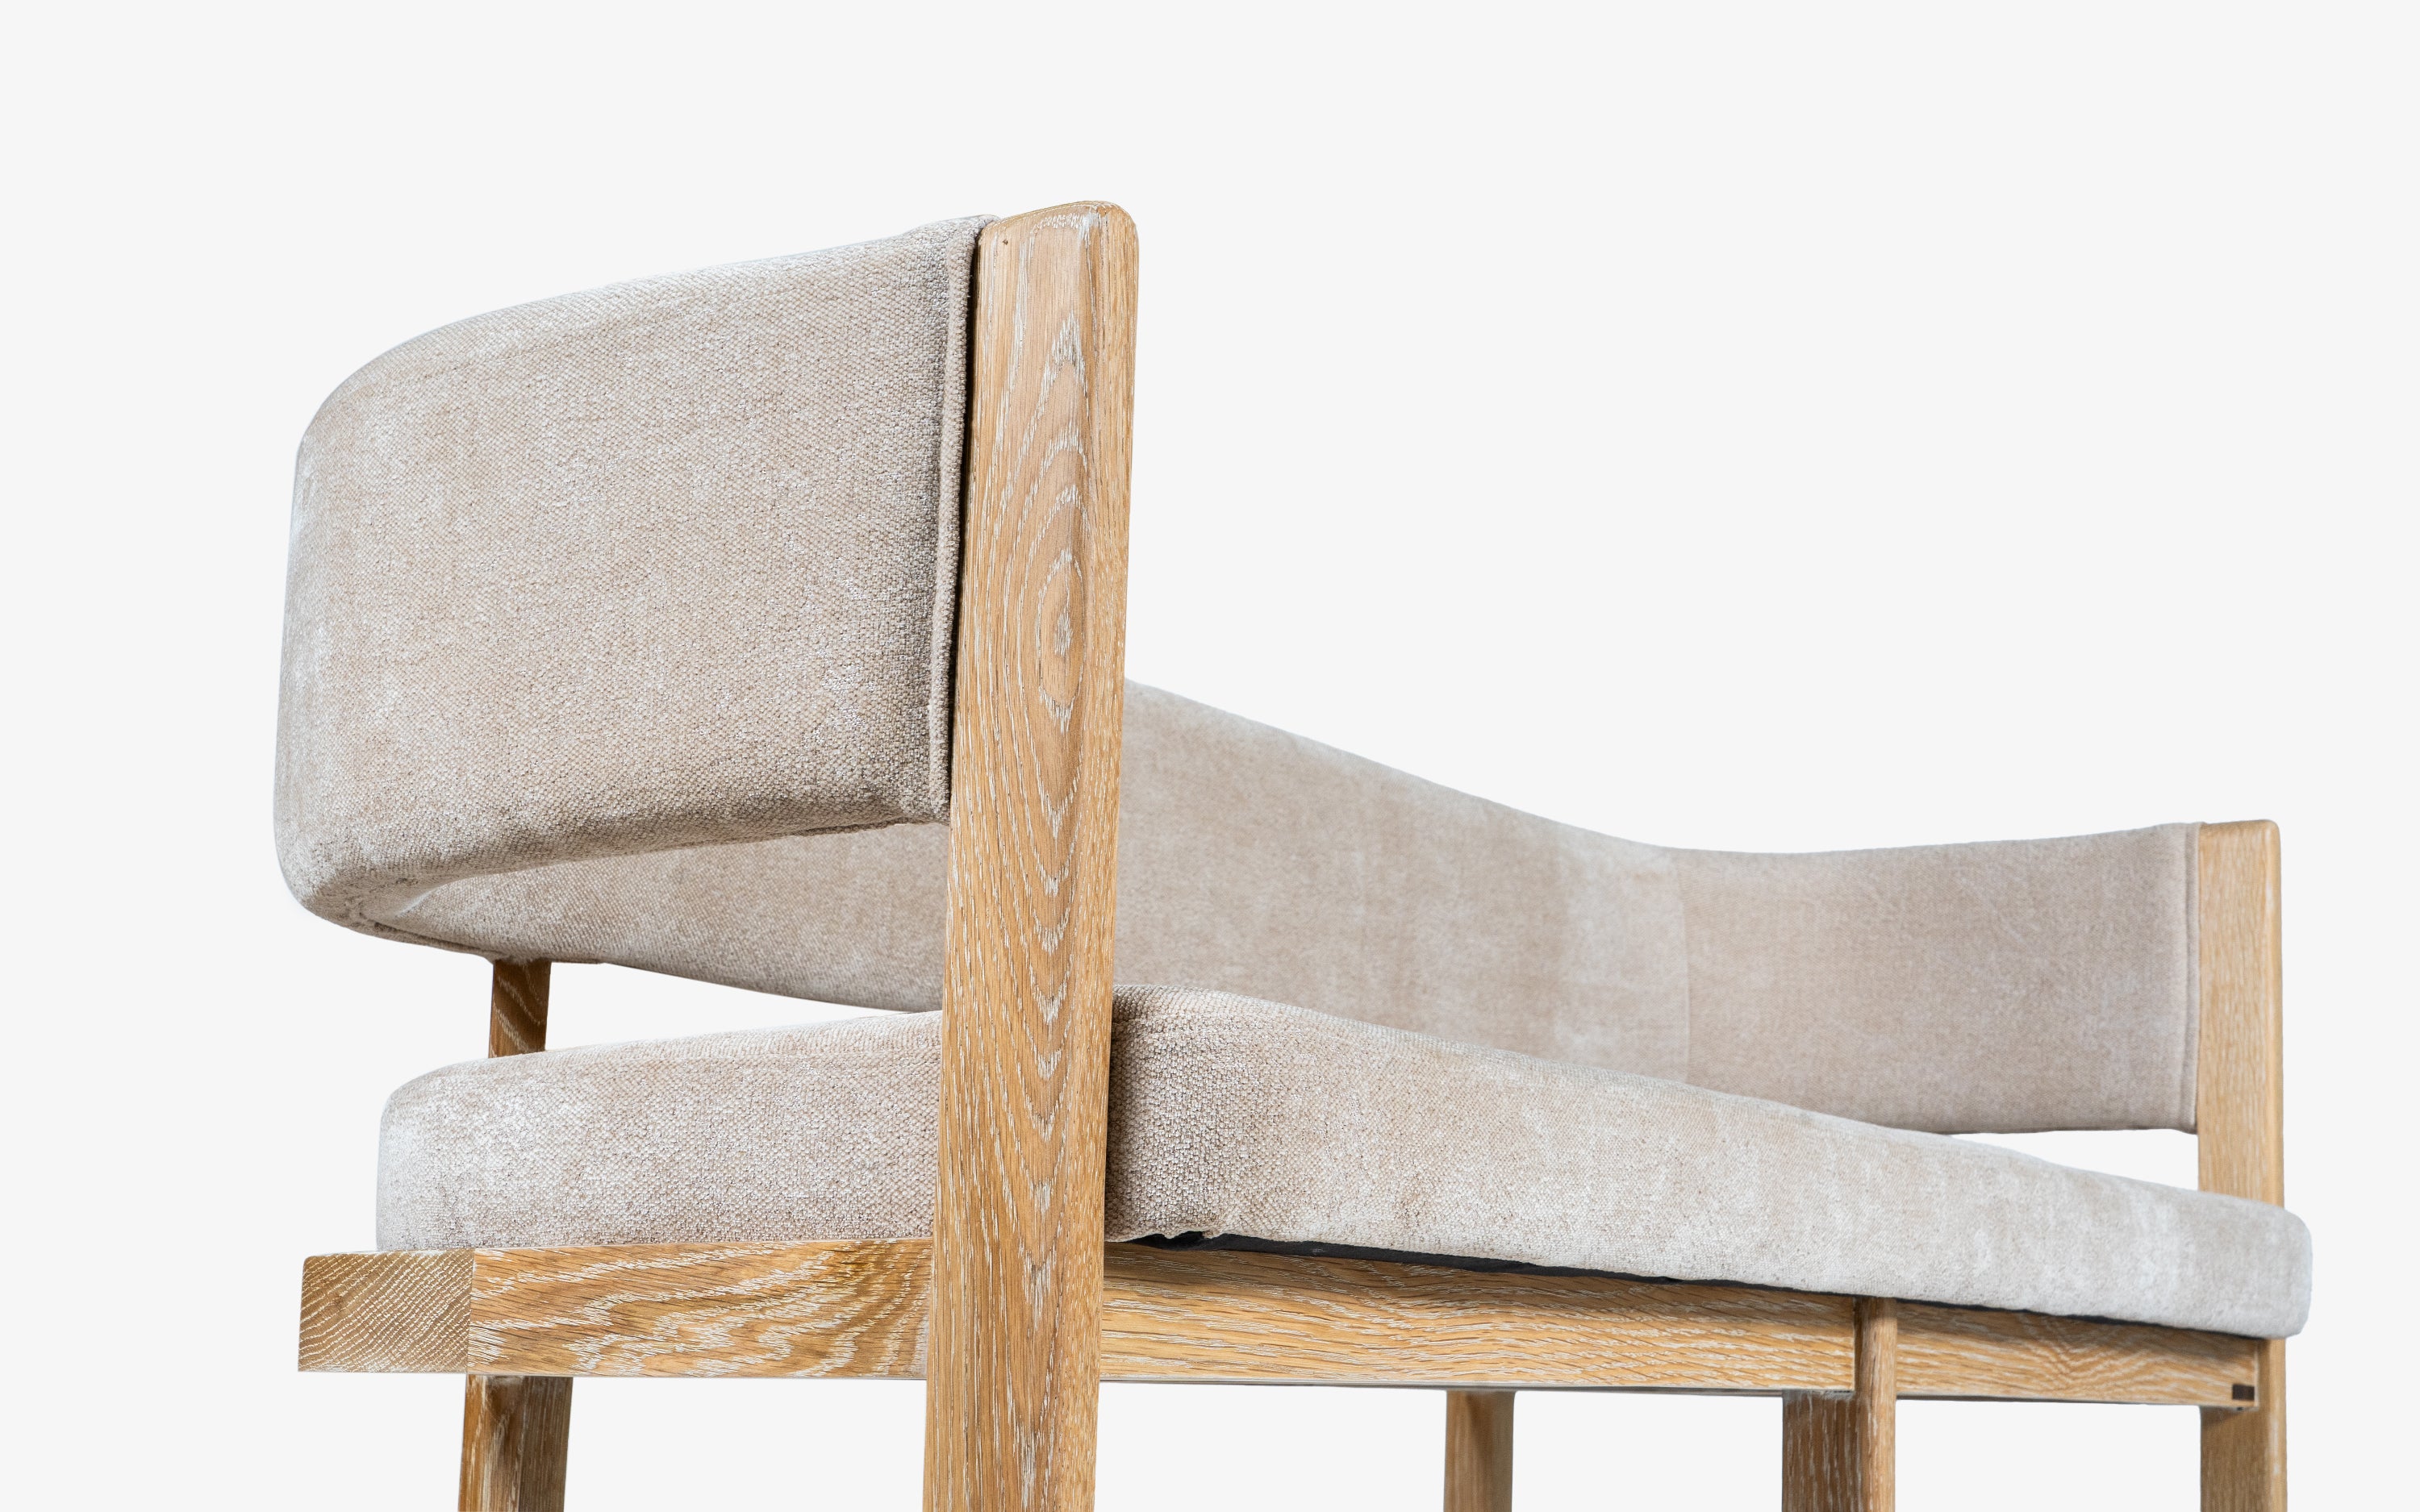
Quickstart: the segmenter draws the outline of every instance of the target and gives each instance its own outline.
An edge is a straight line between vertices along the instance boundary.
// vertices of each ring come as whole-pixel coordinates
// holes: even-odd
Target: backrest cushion
[[[297,458],[276,791],[277,841],[289,886],[316,912],[378,933],[386,915],[443,882],[579,856],[614,856],[944,817],[971,257],[979,218],[859,246],[642,281],[489,314],[423,336],[373,362],[334,392],[310,427]]]
[[[1121,808],[1116,971],[1120,980],[1223,990],[1455,1040],[1757,1096],[1869,1121],[1942,1132],[2193,1126],[2194,825],[2072,839],[1792,856],[1675,851],[1600,836],[1491,804],[1153,688],[1128,684]],[[947,826],[917,825],[568,862],[437,887],[383,914],[382,928],[423,941],[520,957],[606,961],[815,999],[914,1011],[940,1005]]]
[[[2196,1009],[2196,849],[2199,825],[2190,824],[2082,837],[1794,856],[1672,851],[1688,923],[1691,1082],[1888,1125],[1954,1132],[2194,1126]]]
[[[1120,980],[1207,986],[1501,1048],[1678,1079],[1686,1072],[1687,1000],[1681,903],[1671,865],[1658,850],[1522,814],[1154,688],[1128,684],[1120,826],[1116,974]],[[389,929],[427,941],[526,957],[608,961],[823,1000],[914,1011],[940,1005],[947,828],[911,824],[879,830],[574,862],[447,885],[385,916]]]

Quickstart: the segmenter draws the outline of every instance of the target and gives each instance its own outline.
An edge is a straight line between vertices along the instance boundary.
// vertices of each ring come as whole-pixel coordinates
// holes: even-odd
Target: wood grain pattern
[[[978,238],[966,510],[958,636],[924,1504],[931,1512],[1088,1509],[1092,1504],[1123,668],[1137,243],[1132,223],[1116,206],[1079,203],[993,223]]]
[[[458,1505],[462,1512],[564,1512],[572,1381],[557,1377],[475,1375],[467,1376]]]
[[[309,1257],[303,1263],[298,1367],[305,1371],[452,1373],[469,1369],[467,1348],[474,1252],[466,1250],[342,1254]]]
[[[1765,1290],[1473,1272],[1382,1262],[1106,1245],[1102,1371],[1113,1380],[1737,1391],[1849,1390],[1854,1358],[1849,1299]],[[371,1316],[357,1303],[349,1327],[306,1335],[303,1368],[634,1376],[922,1376],[930,1281],[925,1241],[769,1245],[663,1245],[318,1257],[305,1313],[317,1316],[330,1291],[364,1298],[395,1316]],[[400,1350],[391,1339],[439,1337]]]
[[[655,1245],[475,1252],[467,1353],[472,1368],[567,1376],[916,1377],[924,1374],[924,1324],[930,1291],[929,1242],[918,1241],[830,1242],[790,1245]]]
[[[2030,1399],[2190,1405],[2224,1408],[2240,1401],[2240,1390],[2257,1388],[2259,1341],[2228,1335],[2087,1320],[2008,1311],[1957,1308],[1902,1303],[1900,1309],[1898,1339],[1898,1395],[1903,1397]]]
[[[1102,1375],[1112,1380],[1395,1385],[1475,1389],[1544,1388],[1850,1393],[1854,1385],[1854,1302],[1850,1298],[1755,1288],[1467,1271],[1378,1261],[1113,1244],[1105,1246]],[[921,1377],[930,1288],[928,1242],[889,1241],[384,1253],[317,1257],[305,1265],[302,1365],[304,1369],[635,1376]],[[1896,1329],[1897,1396],[2240,1407],[2240,1386],[2268,1392],[2259,1341],[2195,1331],[1900,1303]]]
[[[1857,1486],[1856,1404],[1852,1396],[1792,1393],[1783,1398],[1782,1471],[1782,1512],[1854,1512]]]
[[[2287,1504],[2287,1448],[2283,1405],[2285,1387],[2285,1340],[2266,1340],[2257,1343],[2258,1406],[2246,1412],[2205,1407],[2201,1413],[2201,1503],[2205,1512],[2283,1512]]]
[[[1515,1393],[1509,1391],[1454,1391],[1447,1393],[1443,1512],[1512,1512],[1513,1438]]]
[[[1851,1303],[1845,1298],[1752,1288],[1637,1282],[1608,1277],[1489,1273],[1377,1261],[1212,1250],[1171,1251],[1138,1245],[1109,1245],[1103,1324],[1103,1372],[1108,1379],[1491,1387],[1579,1387],[1708,1391],[1849,1388],[1852,1369]]]
[[[551,963],[547,961],[498,961],[493,964],[488,1056],[492,1057],[541,1052],[545,1047],[551,983]]]
[[[2202,826],[2198,857],[2199,1011],[2195,1092],[2200,1188],[2279,1205],[2284,1202],[2283,1047],[2280,837],[2275,824],[2258,821]],[[2256,1404],[2249,1410],[2206,1409],[2202,1417],[2202,1501],[2206,1512],[2283,1512],[2287,1495],[2284,1342],[2268,1340],[2259,1347]]]
[[[1899,1340],[1900,1303],[1889,1299],[1864,1298],[1856,1303],[1855,1387],[1852,1404],[1857,1478],[1855,1506],[1859,1512],[1891,1512],[1895,1504],[1896,1402],[1899,1395]]]
[[[1785,1396],[1783,1421],[1783,1505],[1786,1512],[1891,1512],[1895,1500],[1895,1433],[1900,1304],[1886,1299],[1858,1299],[1855,1304],[1854,1390],[1848,1397],[1792,1395]]]

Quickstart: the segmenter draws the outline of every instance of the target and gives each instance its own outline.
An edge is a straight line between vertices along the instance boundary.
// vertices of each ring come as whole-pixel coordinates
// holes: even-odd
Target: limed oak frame
[[[1407,1385],[1449,1391],[1444,1497],[1448,1512],[1510,1512],[1514,1391],[1580,1389],[1782,1395],[1784,1507],[1794,1512],[1886,1512],[1892,1504],[1894,1404],[1899,1397],[2129,1402],[2200,1408],[2204,1512],[2284,1512],[2284,1343],[2183,1330],[1760,1288],[1101,1242],[1137,249],[1132,223],[1115,206],[1078,203],[992,224],[979,240],[955,704],[939,1182],[933,1240],[383,1253],[315,1257],[304,1264],[301,1362],[305,1370],[449,1372],[467,1376],[460,1506],[479,1512],[557,1512],[564,1501],[571,1380],[580,1376],[919,1377],[928,1381],[924,1504],[929,1512],[1081,1512],[1090,1507],[1099,1381]],[[2199,846],[2197,1116],[2202,1189],[2283,1202],[2277,829],[2255,823],[2205,826]],[[490,1054],[543,1049],[548,965],[504,962],[495,967]]]

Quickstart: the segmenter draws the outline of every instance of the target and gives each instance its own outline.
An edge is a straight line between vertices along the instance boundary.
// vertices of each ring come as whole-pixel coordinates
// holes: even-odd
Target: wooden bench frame
[[[2284,1343],[2164,1328],[1783,1290],[1101,1242],[1137,249],[1132,223],[1114,206],[1080,203],[992,224],[979,239],[955,701],[939,1182],[932,1240],[409,1252],[317,1257],[304,1263],[301,1359],[304,1370],[462,1372],[467,1378],[461,1507],[485,1512],[549,1512],[562,1506],[571,1379],[579,1376],[920,1377],[928,1381],[924,1504],[929,1512],[1080,1511],[1091,1506],[1099,1381],[1407,1385],[1448,1389],[1447,1512],[1508,1512],[1515,1390],[1580,1389],[1782,1395],[1785,1509],[1878,1512],[1892,1505],[1894,1402],[1900,1396],[2184,1404],[2203,1410],[2203,1507],[2282,1512],[2285,1504]],[[2200,849],[2198,1119],[2202,1189],[2282,1202],[2277,832],[2259,823],[2205,827]],[[504,962],[494,972],[489,1054],[544,1048],[549,965]]]

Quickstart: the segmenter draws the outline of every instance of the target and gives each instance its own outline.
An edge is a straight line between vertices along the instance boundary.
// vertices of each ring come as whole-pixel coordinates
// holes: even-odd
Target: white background
[[[2292,1352],[2293,1479],[2304,1508],[2374,1505],[2410,1496],[2414,542],[2420,58],[2409,8],[2213,4],[1468,9],[444,7],[20,8],[4,37],[8,690],[7,1409],[0,1497],[17,1505],[451,1506],[460,1385],[449,1378],[300,1377],[292,1367],[300,1257],[369,1243],[374,1119],[390,1088],[484,1043],[482,964],[347,935],[290,903],[271,857],[268,803],[287,494],[293,445],[322,394],[380,349],[466,314],[630,276],[864,239],[946,216],[1114,197],[1144,237],[1130,669],[1138,677],[1536,811],[1640,840],[1726,848],[1819,848],[2083,832],[2182,819],[2277,818],[2287,837],[2289,1195],[2317,1234],[2318,1304]],[[575,1506],[913,1506],[920,1389],[903,1384],[582,1382],[572,1432]],[[1443,1409],[1435,1394],[1111,1387],[1104,1396],[1105,1509],[1434,1507]],[[1913,1404],[1901,1412],[1904,1507],[2191,1507],[2196,1431],[2189,1411]],[[1776,1505],[1779,1413],[1771,1401],[1525,1396],[1517,1484],[1523,1509]],[[591,966],[558,973],[557,1043],[798,1019],[799,1005]],[[2190,1138],[2149,1134],[2036,1141],[2074,1160],[2190,1183]]]

